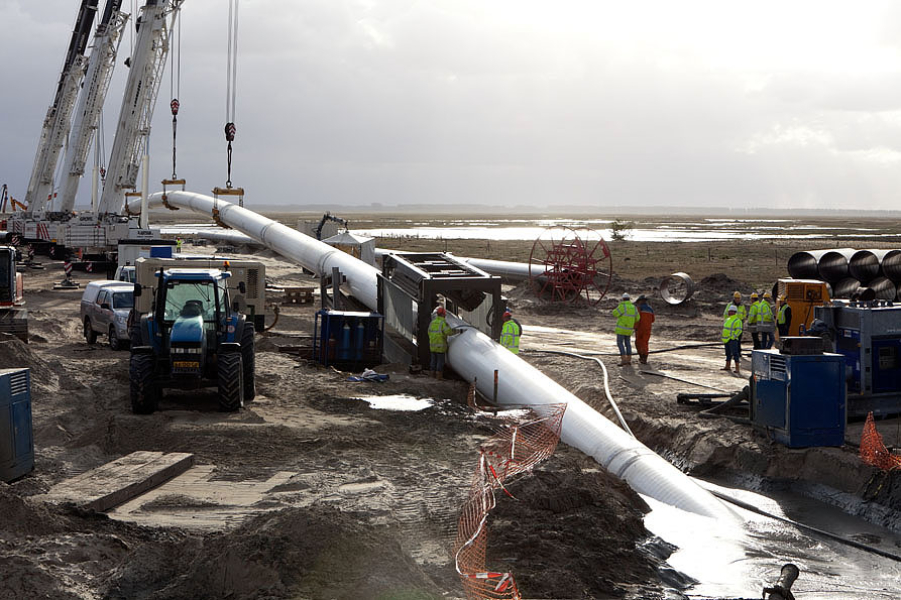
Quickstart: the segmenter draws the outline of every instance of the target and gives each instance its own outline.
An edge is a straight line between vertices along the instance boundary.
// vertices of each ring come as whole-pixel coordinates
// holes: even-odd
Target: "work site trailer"
[[[157,274],[161,268],[217,269],[230,272],[231,276],[228,280],[229,293],[233,310],[244,314],[252,321],[257,332],[262,332],[265,328],[265,266],[259,261],[201,257],[183,258],[142,258],[136,260],[136,284],[146,291],[154,290],[156,286]],[[153,305],[153,293],[144,293],[135,297],[135,310],[139,315],[149,313]],[[238,287],[244,287],[243,293]]]

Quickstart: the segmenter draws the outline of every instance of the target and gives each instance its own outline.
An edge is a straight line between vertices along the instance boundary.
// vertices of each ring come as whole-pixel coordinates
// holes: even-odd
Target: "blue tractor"
[[[161,269],[156,274],[152,310],[133,324],[130,366],[130,385],[132,409],[136,413],[148,414],[156,410],[164,388],[187,389],[218,386],[219,406],[222,411],[236,411],[255,396],[254,371],[255,367],[253,322],[231,307],[227,283],[231,272],[214,269]],[[134,292],[137,297],[149,290],[136,283]],[[243,281],[237,288],[243,293]]]

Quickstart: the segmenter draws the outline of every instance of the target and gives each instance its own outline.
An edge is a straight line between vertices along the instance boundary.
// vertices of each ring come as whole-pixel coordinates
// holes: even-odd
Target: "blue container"
[[[778,350],[754,350],[752,354],[753,392],[751,404],[751,419],[755,428],[788,447],[841,446],[844,442],[846,419],[846,393],[844,357],[838,354],[792,355],[780,354]]]
[[[18,478],[32,471],[34,467],[34,456],[30,385],[30,369],[0,369],[0,480],[8,482]]]

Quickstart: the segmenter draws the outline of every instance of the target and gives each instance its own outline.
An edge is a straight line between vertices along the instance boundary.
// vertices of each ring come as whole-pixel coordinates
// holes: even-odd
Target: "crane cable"
[[[172,18],[171,33],[176,35],[176,42],[170,56],[170,87],[172,100],[170,102],[170,108],[172,116],[172,137],[173,141],[172,160],[172,180],[178,179],[177,174],[176,162],[177,154],[176,149],[177,143],[177,117],[180,106],[179,98],[180,94],[181,39],[180,15],[180,11],[176,11]]]
[[[173,35],[176,40],[170,54],[170,109],[172,116],[172,175],[170,179],[163,179],[162,184],[163,188],[162,203],[169,210],[180,210],[168,202],[167,185],[180,185],[183,192],[185,188],[186,181],[177,177],[177,117],[180,107],[180,92],[181,54],[181,29],[179,4],[175,2],[170,27],[170,41]]]
[[[236,133],[235,119],[236,97],[237,53],[238,13],[239,0],[229,0],[227,66],[226,99],[226,123],[224,128],[226,141],[228,142],[227,151],[227,173],[226,188],[231,189],[232,144]]]

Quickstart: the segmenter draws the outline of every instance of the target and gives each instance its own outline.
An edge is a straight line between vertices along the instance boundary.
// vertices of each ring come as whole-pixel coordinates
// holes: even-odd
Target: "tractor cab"
[[[254,378],[253,323],[230,306],[227,282],[232,273],[211,268],[159,268],[152,284],[153,301],[151,310],[140,317],[138,345],[133,347],[131,363],[132,399],[134,412],[153,412],[163,388],[189,389],[212,386],[219,386],[220,406],[223,410],[235,410],[254,397]],[[134,295],[141,296],[146,289],[136,282]],[[246,286],[240,281],[237,290],[244,294]]]

